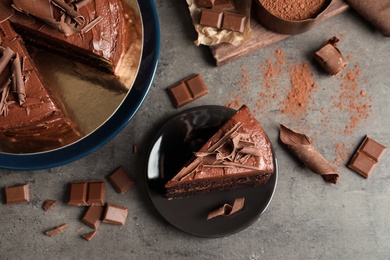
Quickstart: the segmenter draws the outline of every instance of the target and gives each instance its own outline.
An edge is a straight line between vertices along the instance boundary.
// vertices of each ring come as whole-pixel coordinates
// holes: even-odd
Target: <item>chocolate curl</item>
[[[339,175],[336,170],[315,148],[309,138],[309,137],[304,134],[296,132],[292,130],[285,125],[281,124],[280,135],[280,139],[283,144],[286,145],[289,150],[306,166],[313,172],[321,175],[325,181],[336,184],[338,179]]]
[[[390,2],[387,0],[377,0],[373,1],[359,0],[347,0],[351,7],[359,13],[368,21],[375,27],[379,30],[381,34],[385,36],[390,37]]]
[[[82,0],[80,1],[79,1],[76,3],[75,4],[77,10],[78,10],[82,7],[90,3],[92,0]]]
[[[14,56],[16,54],[8,47],[6,48],[0,47],[0,54],[2,54],[2,56],[0,58],[0,74],[2,73],[8,64]]]
[[[325,42],[321,48],[321,49],[317,51],[314,55],[315,60],[316,59],[326,72],[333,76],[334,76],[340,73],[346,67],[348,63],[342,55],[340,51],[336,46],[338,41],[340,40],[336,37],[332,37],[332,38]]]
[[[84,25],[85,21],[84,17],[81,15],[71,7],[68,5],[62,0],[52,0],[53,5],[54,5],[58,7],[62,10],[69,16],[79,25]]]
[[[17,98],[19,102],[19,105],[21,105],[26,102],[25,101],[26,97],[25,89],[25,85],[23,79],[22,71],[21,66],[20,59],[18,54],[16,54],[16,58],[13,60],[12,65],[12,87],[12,92],[16,93],[17,94]]]
[[[208,220],[218,216],[229,216],[237,212],[243,208],[245,199],[244,198],[235,199],[233,205],[225,204],[221,207],[209,213],[207,219]]]
[[[10,90],[9,84],[11,83],[11,79],[8,79],[3,85],[0,89],[1,96],[0,103],[0,115],[8,116],[8,104],[7,100],[9,93],[9,88]]]
[[[14,14],[14,10],[7,4],[0,1],[0,23],[1,23],[7,20]]]

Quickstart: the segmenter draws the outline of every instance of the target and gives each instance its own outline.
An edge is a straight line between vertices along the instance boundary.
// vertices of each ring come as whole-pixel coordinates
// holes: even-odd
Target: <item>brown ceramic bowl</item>
[[[332,2],[331,0],[327,0],[326,2],[318,13],[318,14],[308,19],[298,20],[290,21],[292,20],[286,20],[282,18],[278,17],[273,14],[263,6],[260,0],[254,0],[255,3],[254,8],[255,14],[259,22],[266,28],[277,33],[284,34],[288,34],[290,35],[303,33],[313,28],[316,24],[320,22],[323,15]]]

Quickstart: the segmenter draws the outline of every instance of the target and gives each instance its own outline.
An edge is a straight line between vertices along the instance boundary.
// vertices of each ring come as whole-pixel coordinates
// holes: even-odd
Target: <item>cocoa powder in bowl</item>
[[[324,10],[329,5],[329,1],[325,0],[260,0],[260,1],[264,8],[268,10],[272,14],[280,18],[290,21],[299,21],[314,18]]]

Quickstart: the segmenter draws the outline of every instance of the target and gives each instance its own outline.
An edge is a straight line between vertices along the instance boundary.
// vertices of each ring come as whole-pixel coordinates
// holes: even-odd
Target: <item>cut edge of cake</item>
[[[165,185],[166,191],[165,195],[168,199],[186,197],[209,192],[228,190],[241,187],[264,185],[275,171],[274,158],[271,144],[268,138],[260,124],[252,114],[247,106],[243,105],[200,149],[194,153],[194,157],[170,180]]]

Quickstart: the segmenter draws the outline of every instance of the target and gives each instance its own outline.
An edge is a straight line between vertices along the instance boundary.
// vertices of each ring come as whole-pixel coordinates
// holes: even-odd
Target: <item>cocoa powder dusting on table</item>
[[[316,17],[320,13],[325,9],[327,4],[330,1],[324,0],[260,0],[261,4],[271,13],[276,16],[283,19],[291,21],[297,21]]]

